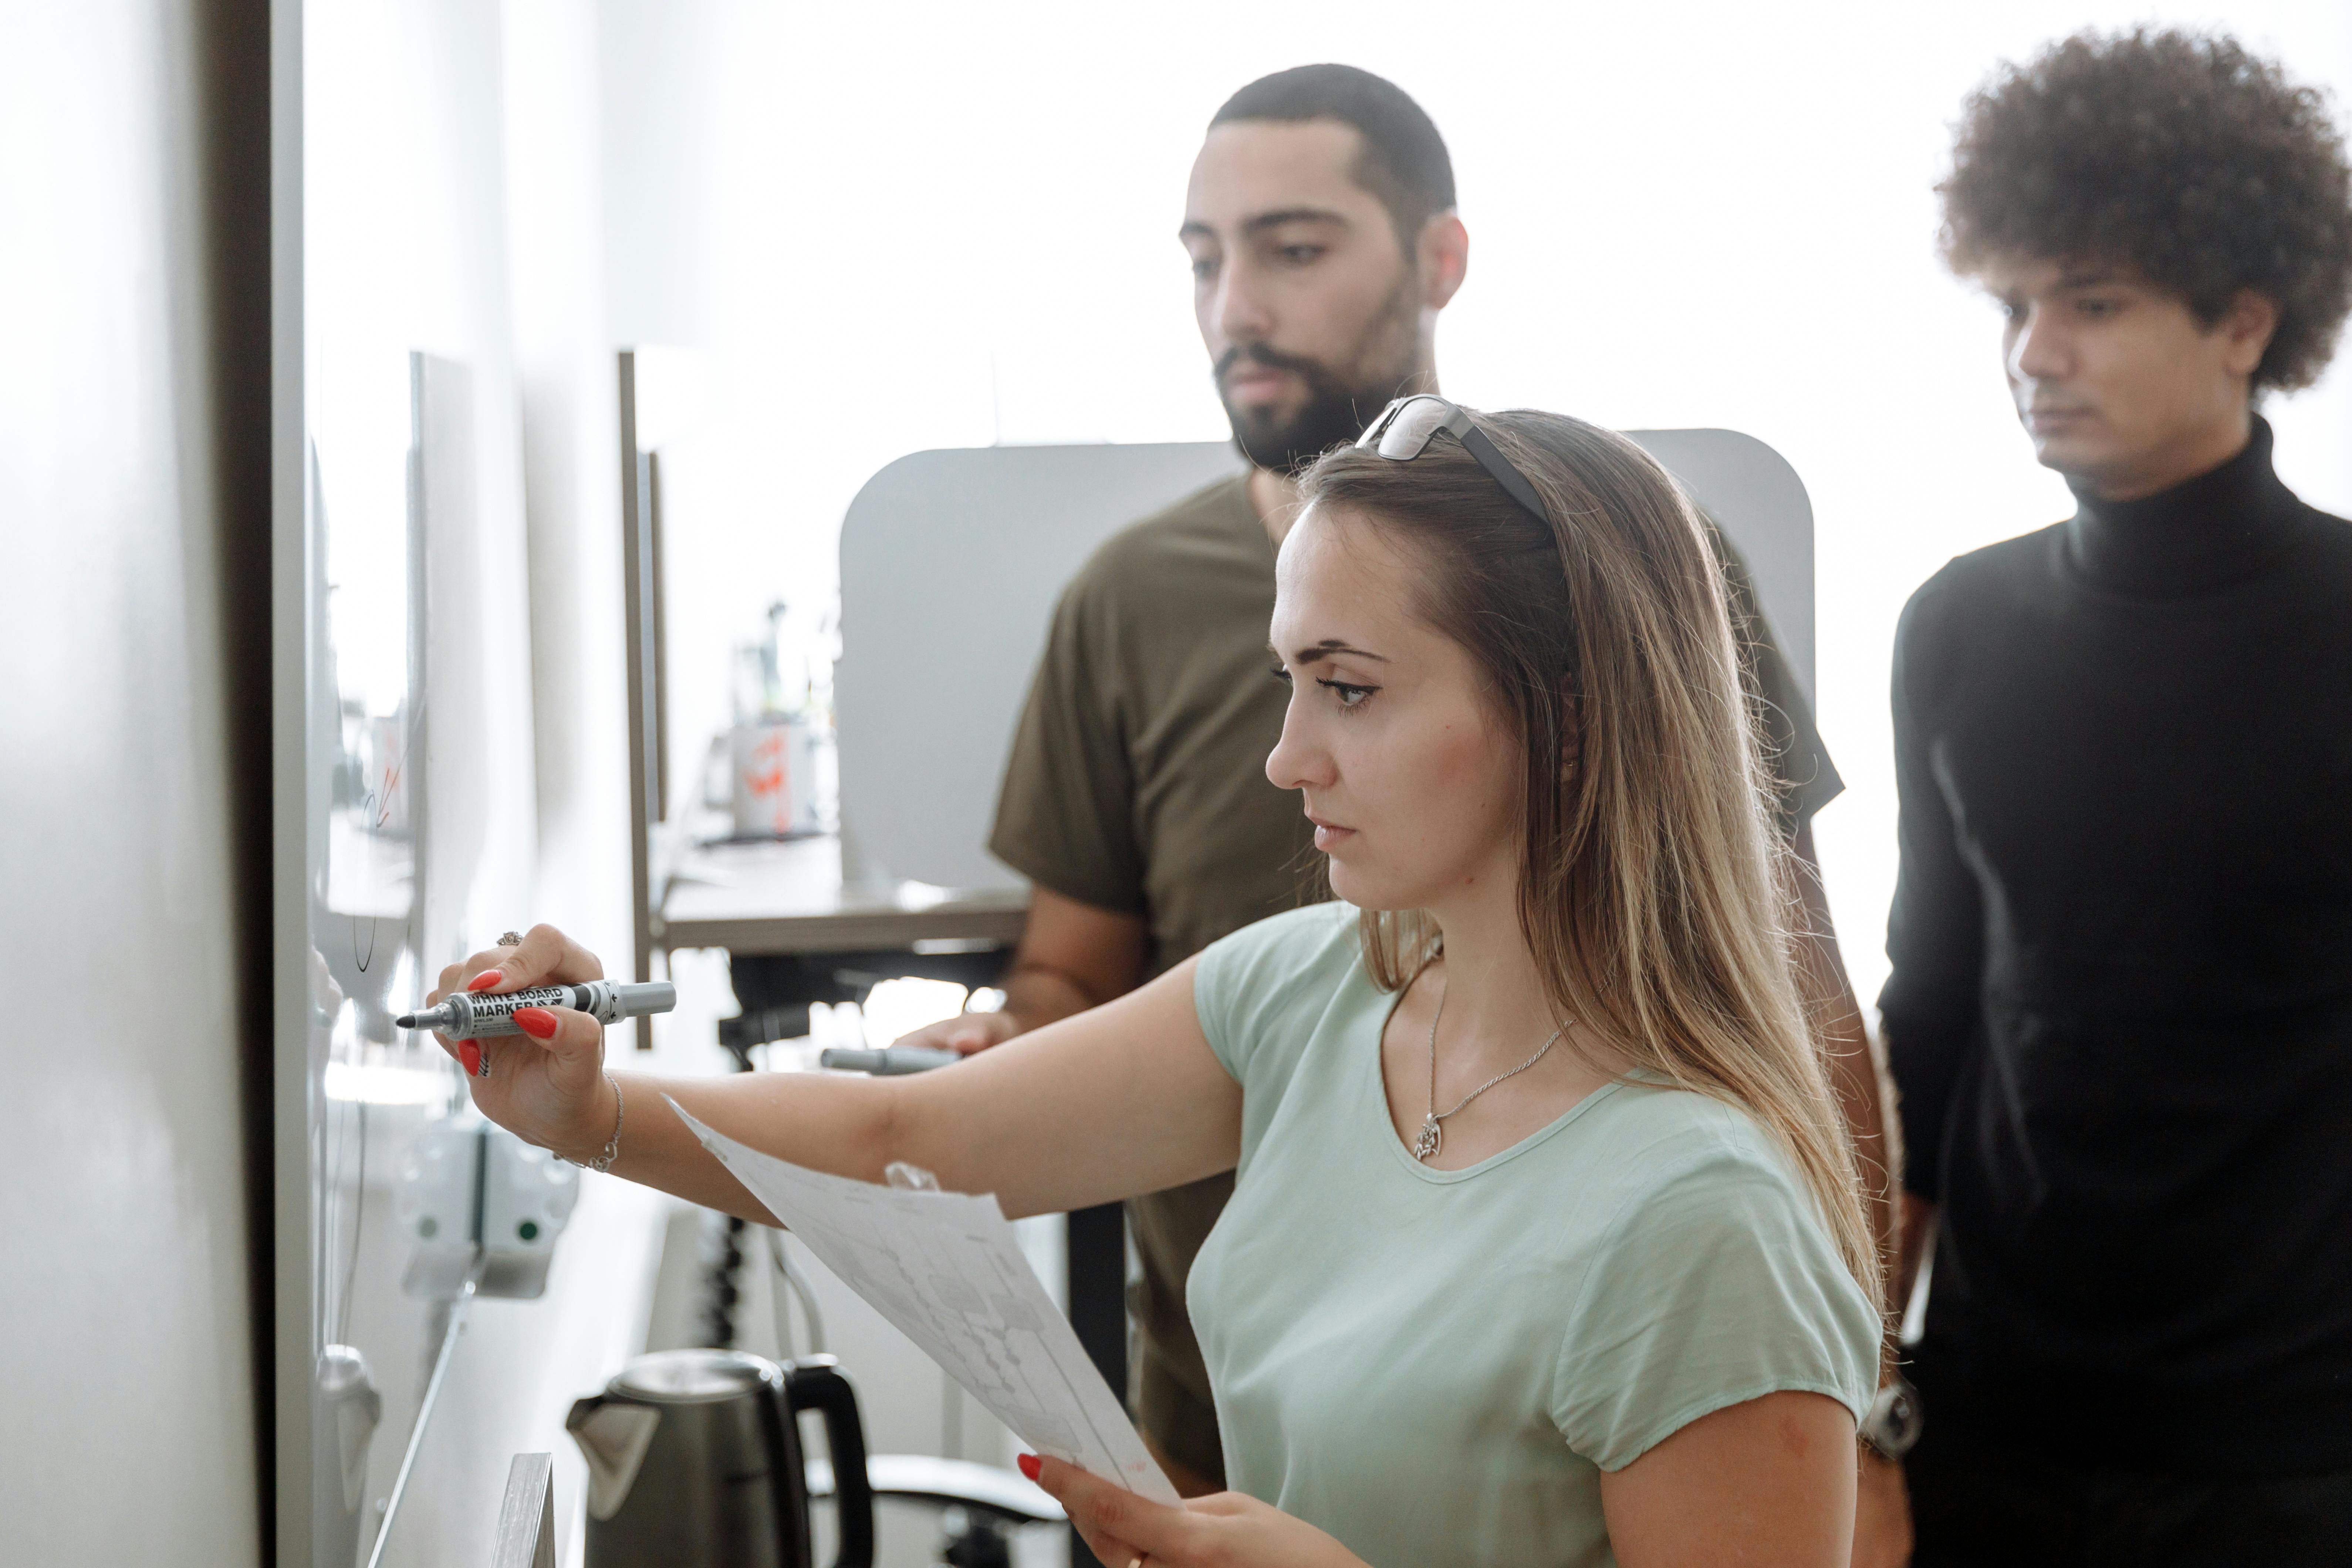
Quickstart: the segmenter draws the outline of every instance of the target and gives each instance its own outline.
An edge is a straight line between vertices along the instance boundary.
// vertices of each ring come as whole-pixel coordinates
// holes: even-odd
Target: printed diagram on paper
[[[1034,1450],[1069,1462],[1155,1500],[1175,1505],[1179,1497],[1145,1448],[1124,1410],[1035,1276],[993,1196],[903,1191],[813,1172],[759,1152],[711,1131],[681,1110],[678,1113],[696,1135],[814,1254]]]

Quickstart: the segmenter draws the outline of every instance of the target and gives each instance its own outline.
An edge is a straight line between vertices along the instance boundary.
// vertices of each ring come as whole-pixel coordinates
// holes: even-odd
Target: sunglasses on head
[[[1532,485],[1475,424],[1469,411],[1433,393],[1401,397],[1389,404],[1354,445],[1393,461],[1409,461],[1422,455],[1431,441],[1440,434],[1451,435],[1512,498],[1538,521],[1549,521],[1541,500]]]

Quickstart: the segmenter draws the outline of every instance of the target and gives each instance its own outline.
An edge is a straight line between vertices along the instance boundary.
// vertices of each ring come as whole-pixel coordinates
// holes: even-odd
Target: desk
[[[845,887],[838,837],[822,837],[786,842],[725,843],[687,849],[671,867],[655,925],[655,942],[660,949],[721,948],[739,954],[786,954],[908,950],[932,942],[986,942],[1009,947],[1017,942],[1025,922],[1028,897],[1023,889],[949,889],[914,882]]]

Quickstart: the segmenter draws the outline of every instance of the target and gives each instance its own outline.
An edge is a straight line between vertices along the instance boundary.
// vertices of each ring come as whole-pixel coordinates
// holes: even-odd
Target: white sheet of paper
[[[700,1142],[823,1262],[1034,1450],[1071,1463],[1156,1501],[1174,1505],[1180,1500],[1065,1317],[1045,1292],[993,1196],[906,1191],[829,1175],[791,1164],[719,1134],[680,1110],[678,1113]]]

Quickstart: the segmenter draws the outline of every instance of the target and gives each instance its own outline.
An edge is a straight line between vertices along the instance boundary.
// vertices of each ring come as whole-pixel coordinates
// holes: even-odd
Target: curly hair
[[[2321,90],[2290,82],[2275,63],[2250,54],[2231,37],[2144,27],[2122,34],[2080,33],[2051,47],[2025,66],[2005,65],[1965,103],[1949,175],[1937,187],[1944,205],[1942,252],[1955,270],[1967,275],[2000,254],[2129,265],[2154,285],[2180,296],[2202,321],[2216,322],[2242,289],[2265,296],[2279,308],[2278,326],[2252,377],[2253,389],[2305,387],[2324,370],[2352,300],[2352,169]]]

